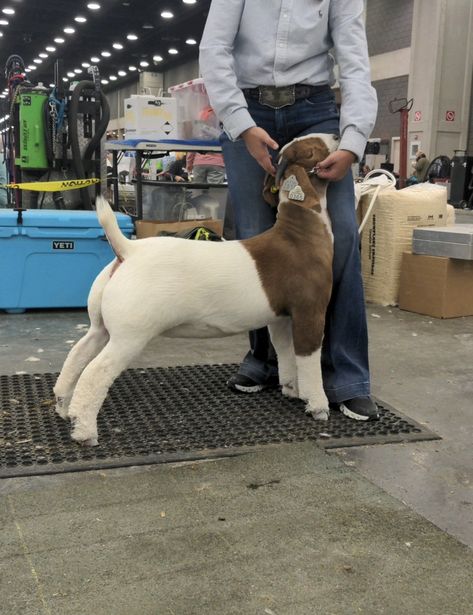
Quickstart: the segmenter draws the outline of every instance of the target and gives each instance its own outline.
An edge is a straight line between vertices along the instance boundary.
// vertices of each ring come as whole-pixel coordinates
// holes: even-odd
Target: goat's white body
[[[106,280],[102,296],[93,289],[89,298],[90,305],[100,302],[105,328],[110,331],[117,325],[121,326],[125,322],[144,330],[148,339],[161,335],[172,337],[216,337],[230,335],[243,331],[264,326],[277,318],[270,306],[261,284],[255,265],[248,252],[238,240],[219,243],[171,238],[166,237],[141,240],[134,242],[132,253],[118,268],[110,279],[109,268],[101,274]]]

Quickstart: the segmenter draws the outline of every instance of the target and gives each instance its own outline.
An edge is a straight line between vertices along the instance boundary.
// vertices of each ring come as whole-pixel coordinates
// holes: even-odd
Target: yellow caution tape
[[[43,192],[51,192],[64,191],[85,188],[100,182],[100,179],[96,178],[92,178],[90,179],[81,179],[43,182],[33,182],[2,184],[0,186],[4,188],[16,189]]]

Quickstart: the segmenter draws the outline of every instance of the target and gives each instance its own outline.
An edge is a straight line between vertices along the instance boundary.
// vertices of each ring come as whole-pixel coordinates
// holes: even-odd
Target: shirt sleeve
[[[375,124],[377,112],[377,97],[375,89],[371,86],[370,67],[363,13],[363,0],[331,0],[329,27],[334,46],[334,50],[339,69],[339,79],[341,95],[341,105],[340,124],[341,138],[339,148],[351,151],[361,160],[368,139]]]
[[[239,27],[245,0],[213,0],[211,4],[199,49],[200,53],[199,58],[200,70],[204,81],[211,105],[230,139],[234,140],[238,138],[244,130],[256,125],[249,113],[244,95],[237,85],[237,79],[234,68],[233,51],[234,42]]]

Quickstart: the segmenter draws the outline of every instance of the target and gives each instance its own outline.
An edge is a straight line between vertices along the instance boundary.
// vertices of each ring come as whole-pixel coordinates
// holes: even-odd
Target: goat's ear
[[[279,202],[278,191],[275,184],[275,179],[271,174],[266,174],[264,182],[263,191],[263,198],[269,205],[273,207],[277,207]]]

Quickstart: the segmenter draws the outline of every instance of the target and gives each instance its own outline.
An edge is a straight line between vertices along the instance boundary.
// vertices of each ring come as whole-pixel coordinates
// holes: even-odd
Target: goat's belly
[[[191,320],[187,321],[163,331],[160,335],[164,337],[175,338],[212,338],[229,336],[266,326],[278,319],[271,310],[264,314],[255,314],[253,318],[248,316],[247,314],[238,318],[233,318],[223,315],[211,320]]]
[[[172,328],[162,333],[161,336],[169,338],[198,338],[202,339],[224,337],[232,335],[241,331],[242,330],[232,331],[224,330],[218,327],[199,322],[189,322]]]

